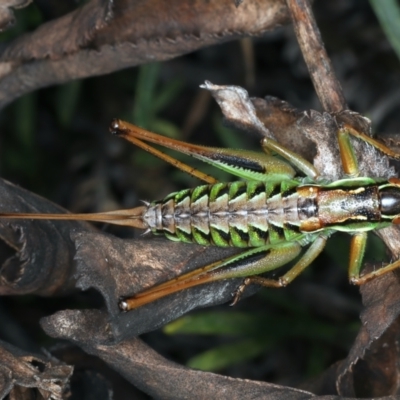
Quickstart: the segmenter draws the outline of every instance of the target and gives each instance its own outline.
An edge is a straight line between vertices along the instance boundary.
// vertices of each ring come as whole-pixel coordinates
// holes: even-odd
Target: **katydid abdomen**
[[[143,221],[154,234],[162,234],[172,240],[224,247],[256,247],[301,239],[305,234],[325,230],[336,230],[354,232],[375,229],[379,224],[387,222],[388,216],[382,214],[381,189],[394,186],[387,182],[383,182],[366,185],[358,179],[347,179],[333,185],[303,185],[300,180],[293,179],[276,183],[252,182],[245,181],[207,185],[172,193],[162,200],[149,204],[143,215]]]
[[[297,204],[298,198],[296,192],[292,190],[286,194],[281,192],[288,189],[289,180],[286,184],[278,183],[252,182],[239,181],[230,183],[219,183],[212,185],[205,185],[171,194],[162,200],[151,203],[143,215],[143,219],[153,233],[162,234],[172,240],[224,247],[258,247],[266,244],[286,240],[284,230],[292,230],[288,226],[293,226],[293,233],[298,236],[299,217]],[[299,181],[291,180],[290,187],[294,188],[299,185]]]

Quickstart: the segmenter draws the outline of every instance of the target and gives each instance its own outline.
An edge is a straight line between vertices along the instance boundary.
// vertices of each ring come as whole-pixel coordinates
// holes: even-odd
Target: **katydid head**
[[[383,218],[391,219],[393,224],[400,224],[400,180],[396,178],[389,179],[389,184],[384,186],[379,189],[380,201],[380,206],[382,217]]]

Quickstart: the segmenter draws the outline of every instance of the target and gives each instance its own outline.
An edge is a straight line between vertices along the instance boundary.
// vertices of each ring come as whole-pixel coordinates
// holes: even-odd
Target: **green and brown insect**
[[[119,304],[121,310],[128,311],[176,292],[195,286],[218,280],[243,277],[243,281],[232,298],[235,304],[247,286],[253,283],[269,287],[284,287],[300,274],[323,250],[330,235],[339,231],[352,234],[348,273],[350,282],[359,285],[373,278],[398,268],[400,264],[398,260],[380,269],[360,276],[360,272],[369,231],[400,223],[400,180],[393,178],[389,180],[358,176],[358,168],[349,139],[350,134],[367,142],[390,157],[400,157],[382,144],[344,124],[337,133],[344,171],[350,178],[329,182],[321,178],[314,166],[300,156],[268,138],[261,139],[261,146],[264,152],[257,152],[199,146],[163,137],[120,120],[114,120],[111,125],[111,131],[184,171],[204,181],[205,185],[173,193],[164,198],[133,209],[91,214],[48,214],[0,213],[0,218],[12,218],[82,220],[105,222],[139,228],[157,235],[163,235],[171,240],[223,247],[231,246],[245,249],[242,253],[213,263],[121,300]],[[229,183],[223,183],[161,152],[145,142],[157,144],[192,156],[230,173],[241,180]],[[303,247],[309,247],[291,269],[277,280],[264,278],[259,274],[279,268],[299,256]],[[305,177],[297,177],[293,166],[303,173]],[[281,158],[274,157],[271,153],[277,153]]]

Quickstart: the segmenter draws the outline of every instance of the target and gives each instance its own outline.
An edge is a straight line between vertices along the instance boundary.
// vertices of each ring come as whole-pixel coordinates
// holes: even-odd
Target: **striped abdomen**
[[[298,195],[295,188],[299,185],[298,181],[291,180],[280,183],[248,182],[220,183],[213,185],[205,185],[171,194],[161,201],[152,203],[144,214],[143,219],[154,234],[163,234],[170,239],[188,242],[193,242],[204,245],[212,244],[217,246],[256,247],[285,240],[290,240],[299,235]]]

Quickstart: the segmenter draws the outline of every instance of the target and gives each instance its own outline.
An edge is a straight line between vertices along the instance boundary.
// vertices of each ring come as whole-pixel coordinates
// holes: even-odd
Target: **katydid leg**
[[[309,162],[298,154],[289,150],[274,140],[268,138],[264,138],[261,142],[262,148],[266,151],[272,150],[294,165],[307,176],[312,179],[316,179],[319,174],[315,167]]]
[[[396,269],[400,267],[400,260],[397,260],[383,267],[376,270],[370,272],[360,277],[360,272],[362,264],[362,261],[365,250],[367,238],[367,233],[363,232],[353,236],[351,244],[350,252],[349,275],[349,279],[351,283],[357,285],[361,285],[374,278],[383,275]]]
[[[360,277],[360,272],[365,251],[366,247],[367,239],[367,232],[360,232],[360,233],[353,235],[351,240],[350,249],[350,255],[348,271],[349,279],[350,283],[358,284]]]
[[[398,259],[398,260],[374,271],[372,271],[366,274],[361,277],[356,277],[352,279],[351,283],[355,284],[356,285],[361,285],[372,279],[376,277],[381,276],[389,272],[391,272],[398,268],[400,268],[400,259]]]
[[[113,120],[111,127],[111,131],[138,146],[175,166],[180,169],[209,183],[215,183],[205,176],[199,171],[155,149],[144,142],[150,142],[176,151],[193,157],[210,164],[233,175],[247,180],[268,181],[274,180],[279,181],[293,178],[296,172],[289,164],[270,155],[254,151],[208,147],[187,143],[173,139],[164,137],[120,120]]]
[[[338,140],[342,163],[344,171],[347,175],[352,176],[358,176],[359,172],[358,165],[354,152],[353,148],[350,142],[349,135],[357,138],[362,140],[371,145],[389,157],[396,159],[400,159],[400,154],[392,150],[386,146],[382,143],[371,137],[359,131],[348,124],[344,124],[338,131]]]
[[[364,141],[368,143],[386,155],[391,158],[398,159],[400,159],[400,153],[398,153],[392,150],[391,149],[375,139],[365,134],[360,132],[349,125],[345,124],[343,128],[345,130],[351,135]]]
[[[346,175],[351,176],[349,177],[354,177],[358,176],[359,172],[357,160],[355,156],[353,148],[350,142],[349,133],[348,128],[341,128],[338,132],[338,141],[340,153],[343,169]]]
[[[279,288],[287,286],[290,283],[299,275],[315,260],[325,247],[327,240],[327,236],[319,235],[300,259],[290,270],[277,280],[273,279],[270,279],[258,276],[250,276],[246,278],[241,286],[236,290],[235,297],[231,305],[236,304],[247,286],[251,284],[258,284],[267,287],[272,287]]]
[[[168,155],[144,142],[143,140],[148,140],[148,141],[178,150],[177,146],[173,147],[174,142],[179,142],[175,140],[155,134],[146,130],[123,121],[119,120],[113,120],[111,126],[111,131],[123,137],[140,148],[181,170],[209,184],[214,184],[219,181],[213,177],[202,172]]]
[[[282,266],[291,261],[299,255],[301,251],[301,245],[297,242],[291,242],[287,243],[282,243],[276,246],[269,245],[249,250],[235,256],[216,262],[197,270],[135,295],[124,299],[120,301],[120,308],[124,311],[128,311],[159,299],[182,290],[214,281],[233,278],[244,277],[250,275],[254,275],[273,270]]]

